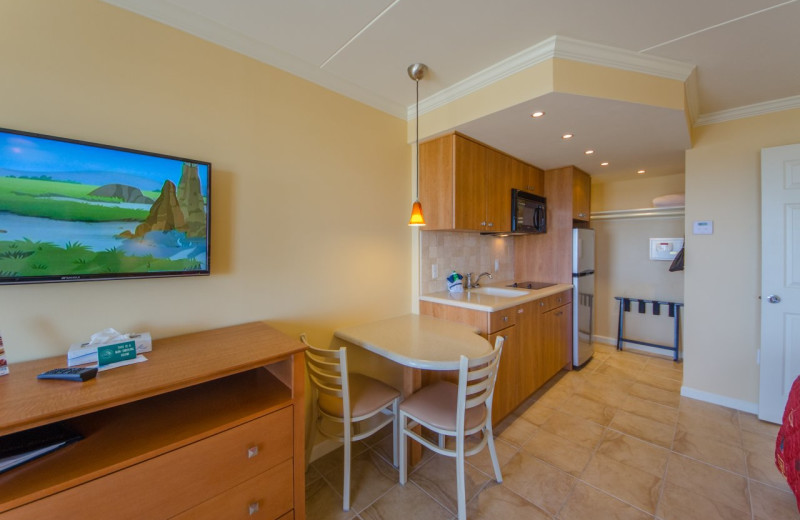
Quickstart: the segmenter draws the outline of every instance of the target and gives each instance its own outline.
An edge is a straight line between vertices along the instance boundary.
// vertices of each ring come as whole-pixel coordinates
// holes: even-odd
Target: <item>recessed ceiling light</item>
[[[572,138],[573,136],[573,134],[568,133],[563,135],[562,134],[562,139],[567,140]]]
[[[645,174],[647,170],[641,169],[637,171],[637,174]]]
[[[607,162],[603,162],[602,161],[601,166],[607,166],[610,164]]]
[[[587,150],[583,153],[585,153],[585,155],[590,155],[594,154],[594,150]]]
[[[537,118],[541,117],[546,114],[542,111],[536,111],[531,114],[531,117],[536,118]]]

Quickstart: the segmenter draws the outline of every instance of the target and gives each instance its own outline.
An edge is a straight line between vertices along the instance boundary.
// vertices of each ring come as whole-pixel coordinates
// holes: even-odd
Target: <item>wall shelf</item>
[[[685,206],[672,206],[670,207],[660,207],[620,210],[600,211],[591,213],[591,220],[616,220],[636,218],[656,218],[683,217],[685,213]]]

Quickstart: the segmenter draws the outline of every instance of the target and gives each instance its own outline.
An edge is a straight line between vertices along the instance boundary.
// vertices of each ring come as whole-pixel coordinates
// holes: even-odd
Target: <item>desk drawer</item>
[[[290,459],[267,471],[173,518],[173,520],[274,520],[283,514],[291,511],[293,506],[293,463]]]
[[[1,520],[14,520],[52,518],[53,512],[58,511],[58,520],[85,519],[88,507],[91,518],[105,518],[138,520],[145,518],[152,520],[168,518],[192,507],[287,460],[292,459],[292,406],[116,472],[10,511],[0,516]],[[257,448],[257,454],[248,457],[248,449]]]

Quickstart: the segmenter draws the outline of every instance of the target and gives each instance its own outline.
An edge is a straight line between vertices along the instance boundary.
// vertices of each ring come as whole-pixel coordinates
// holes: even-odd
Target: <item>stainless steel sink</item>
[[[519,281],[508,285],[507,287],[511,287],[523,289],[537,290],[557,285],[556,283],[547,282],[527,281]]]
[[[491,296],[506,297],[513,298],[527,295],[527,291],[518,289],[509,289],[497,287],[482,287],[470,289],[467,292],[475,294],[482,294]]]

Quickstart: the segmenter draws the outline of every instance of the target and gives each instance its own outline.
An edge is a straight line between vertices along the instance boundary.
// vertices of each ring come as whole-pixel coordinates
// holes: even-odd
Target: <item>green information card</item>
[[[125,342],[98,347],[97,351],[98,355],[98,365],[102,366],[126,360],[135,359],[137,355],[135,341],[129,341]]]

